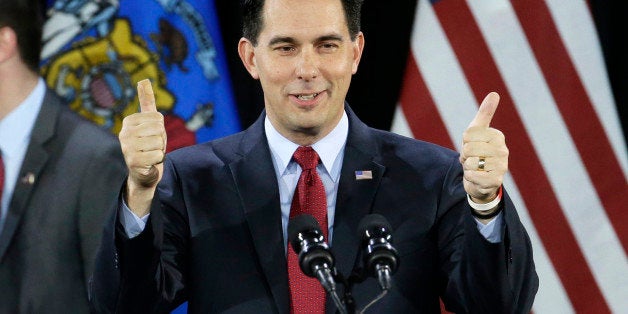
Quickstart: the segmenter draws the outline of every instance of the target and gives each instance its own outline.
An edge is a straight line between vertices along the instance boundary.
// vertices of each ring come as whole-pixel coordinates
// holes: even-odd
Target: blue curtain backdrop
[[[213,0],[140,0],[130,1],[108,0],[48,0],[48,16],[44,29],[42,59],[42,74],[49,87],[65,98],[75,111],[116,134],[120,131],[122,118],[139,110],[135,83],[149,77],[155,91],[158,109],[164,114],[168,136],[168,151],[181,147],[235,133],[241,129],[232,91],[221,34]]]

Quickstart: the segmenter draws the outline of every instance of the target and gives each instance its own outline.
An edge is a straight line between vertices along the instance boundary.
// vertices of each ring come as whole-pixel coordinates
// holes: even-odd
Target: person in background
[[[111,221],[106,226],[90,291],[94,307],[101,312],[132,313],[140,312],[163,313],[187,300],[190,313],[335,313],[336,305],[316,280],[305,276],[299,269],[298,260],[287,239],[287,227],[291,218],[307,213],[316,219],[335,257],[337,271],[346,278],[363,268],[360,251],[362,238],[356,232],[363,217],[377,212],[388,221],[400,260],[389,292],[367,310],[372,313],[440,313],[440,298],[448,310],[457,313],[527,313],[531,309],[538,286],[530,240],[502,183],[508,168],[508,151],[503,133],[489,126],[500,99],[496,93],[489,93],[465,133],[461,154],[438,146],[371,128],[361,122],[345,101],[352,75],[356,73],[366,40],[359,27],[361,0],[244,0],[244,33],[238,47],[240,58],[252,77],[260,81],[264,92],[265,110],[254,124],[243,132],[210,142],[184,148],[165,155],[166,139],[162,115],[157,112],[151,86],[144,81],[137,86],[142,111],[126,118],[119,136],[129,175]],[[374,278],[354,283],[352,294],[359,310],[382,292]]]
[[[106,210],[115,202],[120,186],[127,174],[119,143],[114,136],[71,111],[45,84],[38,74],[38,70],[44,12],[39,0],[1,0],[0,5],[0,223],[0,313],[90,313],[87,292],[88,279],[94,264],[94,256],[99,243]]]

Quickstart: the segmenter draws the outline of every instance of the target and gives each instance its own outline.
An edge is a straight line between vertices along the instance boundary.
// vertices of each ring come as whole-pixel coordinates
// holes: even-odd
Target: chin
[[[299,123],[301,124],[296,125],[295,131],[296,130],[300,133],[308,134],[310,135],[314,135],[318,133],[322,127],[318,124]]]

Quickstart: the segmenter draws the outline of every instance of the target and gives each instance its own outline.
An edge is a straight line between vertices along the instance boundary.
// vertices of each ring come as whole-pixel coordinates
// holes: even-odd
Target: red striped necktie
[[[294,160],[299,164],[302,169],[293,198],[289,217],[293,217],[300,214],[308,214],[313,216],[318,222],[326,239],[328,234],[326,193],[321,179],[316,170],[316,167],[319,162],[319,155],[310,147],[306,147],[300,146],[293,155]],[[320,283],[314,278],[306,276],[300,269],[297,255],[294,251],[292,247],[288,244],[288,272],[291,300],[291,313],[297,314],[304,313],[325,313],[325,300],[326,294]]]

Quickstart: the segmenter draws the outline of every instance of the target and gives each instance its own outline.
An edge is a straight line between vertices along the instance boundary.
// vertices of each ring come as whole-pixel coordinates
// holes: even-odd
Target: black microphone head
[[[375,274],[377,265],[388,265],[392,274],[397,270],[399,262],[398,254],[396,250],[392,245],[392,228],[390,224],[384,216],[377,214],[371,214],[366,216],[360,221],[358,229],[358,237],[362,239],[362,245],[364,249],[364,267],[371,276]]]
[[[299,264],[301,269],[307,276],[314,277],[316,269],[323,267],[327,267],[332,268],[334,264],[334,259],[324,238],[324,236],[316,219],[312,215],[303,214],[291,218],[288,225],[288,238],[293,250],[299,255]]]
[[[372,237],[372,235],[368,235],[376,232],[380,234],[385,233],[390,234],[392,228],[390,224],[385,217],[379,214],[370,214],[364,217],[363,217],[358,226],[358,237],[364,240],[366,236],[367,237]]]
[[[302,214],[290,218],[288,226],[288,240],[292,243],[297,240],[298,234],[306,231],[313,230],[320,230],[320,226],[316,219],[312,216],[307,214]],[[300,252],[295,249],[296,254]]]

